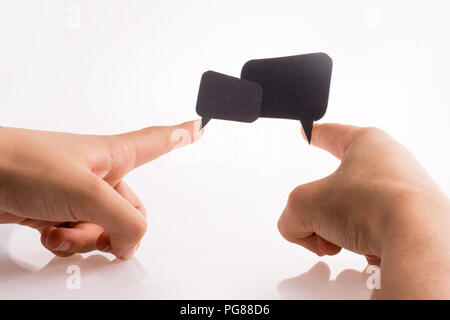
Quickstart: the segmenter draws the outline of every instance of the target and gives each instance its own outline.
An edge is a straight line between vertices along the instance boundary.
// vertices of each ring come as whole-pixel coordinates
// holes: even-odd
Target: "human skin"
[[[449,200],[415,159],[412,154],[386,133],[376,128],[362,128],[338,124],[316,124],[313,129],[311,144],[327,151],[342,161],[336,172],[329,176],[319,180],[299,186],[293,190],[289,196],[287,204],[278,222],[278,228],[283,237],[289,241],[300,245],[314,252],[320,256],[337,254],[343,248],[365,255],[370,263],[380,265],[381,275],[381,289],[373,291],[372,299],[446,299],[450,298],[450,225],[450,207]]]
[[[201,136],[200,121],[196,120],[173,126],[158,126],[118,135],[83,135],[0,127],[0,223],[14,223],[32,227],[40,231],[42,244],[56,255],[64,257],[77,253],[88,252],[96,249],[114,254],[121,259],[131,258],[147,228],[146,212],[142,203],[123,179],[127,173],[137,167],[155,159],[177,147],[193,142]]]
[[[301,245],[319,255],[337,254],[342,247],[367,256],[370,263],[381,264],[381,290],[374,290],[374,298],[450,298],[450,234],[450,207],[448,199],[408,151],[383,131],[373,128],[361,128],[337,124],[314,125],[311,144],[328,151],[342,161],[336,172],[326,178],[297,187],[291,194],[278,224],[280,232],[287,240]],[[132,169],[156,158],[176,147],[195,141],[201,134],[199,121],[191,121],[176,126],[152,127],[129,133],[109,136],[81,135],[9,128],[0,128],[0,223],[15,223],[33,227],[40,231],[42,244],[58,256],[68,256],[74,253],[98,250],[114,253],[118,258],[126,259],[131,257],[146,230],[145,210],[142,203],[122,179]]]

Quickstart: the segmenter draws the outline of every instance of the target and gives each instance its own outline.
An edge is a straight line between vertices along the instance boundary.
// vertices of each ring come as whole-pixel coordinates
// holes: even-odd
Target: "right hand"
[[[448,222],[448,200],[443,193],[414,158],[411,153],[383,131],[375,128],[363,128],[338,124],[314,124],[311,144],[329,152],[342,161],[338,169],[328,177],[299,186],[291,192],[287,205],[279,220],[278,226],[283,237],[312,251],[319,255],[335,255],[343,248],[365,255],[371,264],[379,264],[386,246],[392,245],[391,240],[399,238],[407,240],[407,233],[424,233],[427,229],[431,233],[438,232],[435,226],[443,221]]]

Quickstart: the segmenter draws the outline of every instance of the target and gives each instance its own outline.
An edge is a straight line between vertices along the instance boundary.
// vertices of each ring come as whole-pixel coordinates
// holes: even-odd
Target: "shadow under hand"
[[[367,286],[367,280],[370,274],[365,272],[366,268],[361,272],[356,270],[348,269],[343,271],[337,276],[335,280],[330,279],[331,272],[327,264],[323,262],[319,262],[305,273],[295,277],[286,279],[280,282],[278,286],[278,290],[282,299],[366,299],[370,299],[372,292]]]
[[[115,299],[124,299],[136,297],[141,289],[141,283],[147,274],[136,258],[124,262],[116,259],[112,261],[102,254],[94,254],[84,258],[80,255],[64,258],[55,257],[44,267],[36,272],[32,272],[12,280],[0,283],[0,299]]]

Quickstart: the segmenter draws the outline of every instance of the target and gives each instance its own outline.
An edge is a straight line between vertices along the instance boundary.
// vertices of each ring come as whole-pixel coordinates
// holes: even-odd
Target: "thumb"
[[[130,203],[126,199],[104,180],[94,177],[89,190],[92,190],[91,195],[87,201],[86,206],[86,221],[99,225],[105,229],[109,236],[110,243],[112,252],[120,259],[129,259],[134,253],[136,248],[147,229],[147,223],[145,218],[139,210]]]
[[[346,151],[351,144],[356,132],[361,128],[354,126],[346,125],[334,123],[320,124],[315,123],[313,126],[311,144],[329,152],[339,159],[342,159]],[[305,140],[307,139],[302,127],[302,135]]]

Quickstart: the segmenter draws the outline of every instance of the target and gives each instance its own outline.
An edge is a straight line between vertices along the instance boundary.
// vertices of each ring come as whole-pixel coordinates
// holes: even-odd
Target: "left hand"
[[[114,253],[118,258],[127,259],[133,255],[147,228],[145,206],[122,179],[128,172],[141,165],[153,160],[179,146],[194,142],[201,136],[200,121],[190,121],[174,126],[157,126],[123,134],[106,136],[60,133],[0,127],[0,223],[15,223],[35,228],[41,232],[41,241],[44,246],[58,256],[69,256],[75,253],[89,252],[96,249]]]

